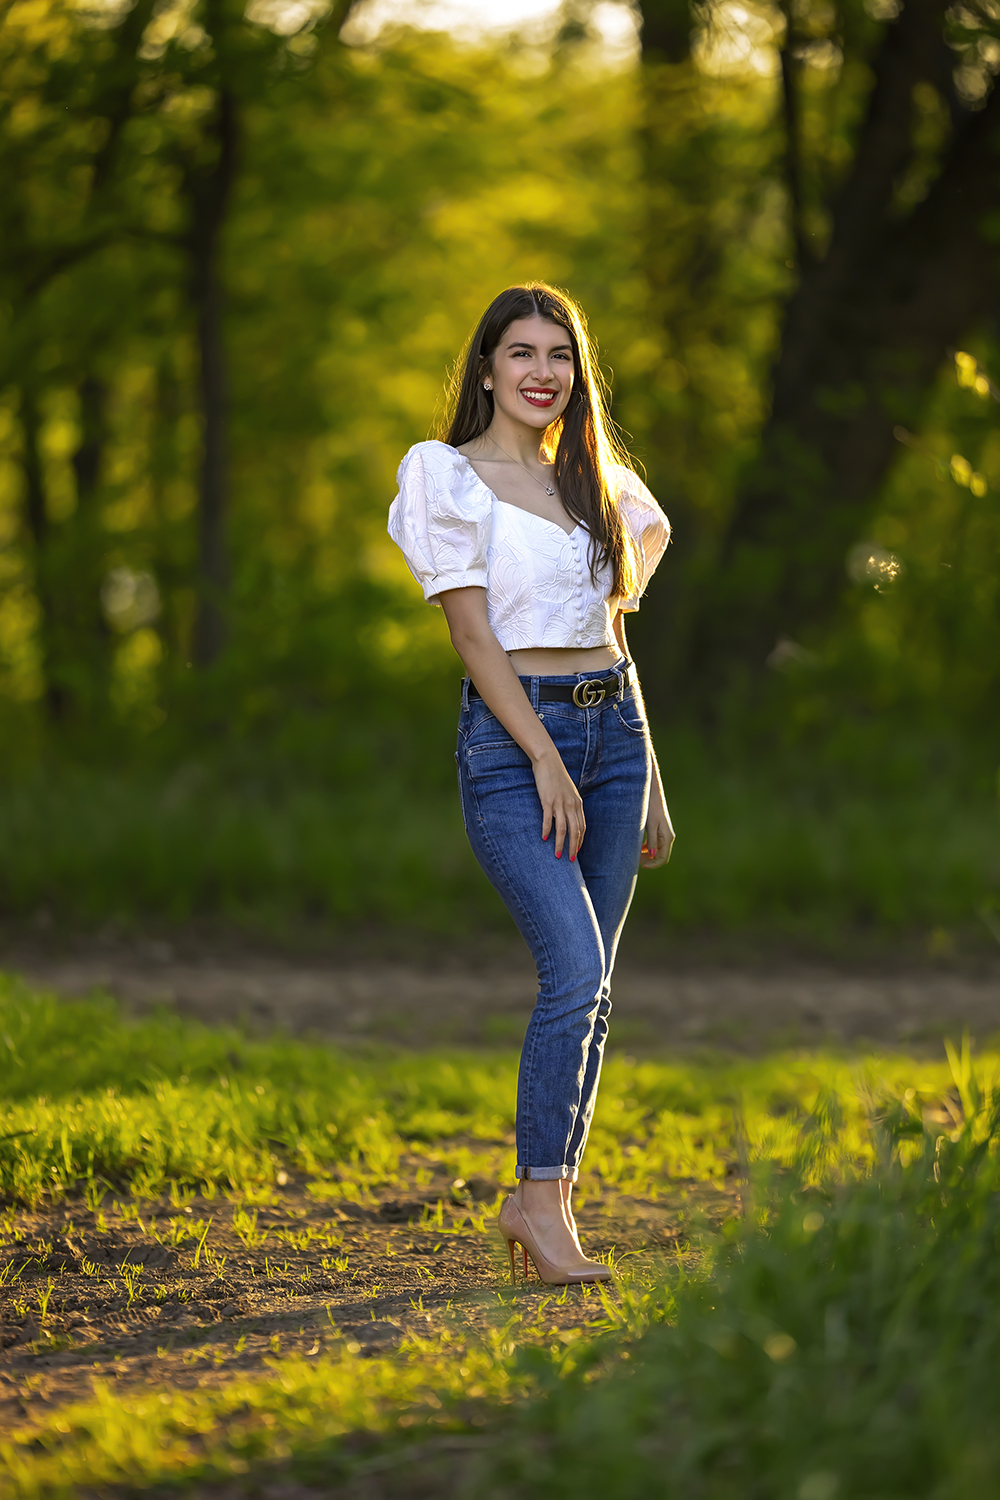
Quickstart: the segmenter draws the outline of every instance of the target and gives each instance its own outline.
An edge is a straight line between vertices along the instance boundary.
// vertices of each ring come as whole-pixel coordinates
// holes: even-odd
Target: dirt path
[[[208,1022],[243,1021],[261,1032],[280,1026],[295,1034],[310,1032],[336,1039],[380,1039],[414,1045],[519,1043],[535,995],[533,968],[521,946],[495,944],[482,956],[469,949],[406,960],[391,958],[292,957],[232,943],[217,947],[188,941],[80,942],[60,949],[22,940],[0,949],[0,965],[69,997],[105,988],[139,1011],[161,1003]],[[966,1026],[981,1043],[1000,1031],[1000,951],[966,967],[886,961],[855,969],[778,957],[741,966],[688,961],[682,966],[665,947],[662,959],[622,959],[616,974],[611,1044],[632,1047],[672,1047],[710,1044],[745,1049],[826,1041],[933,1046]]]
[[[477,1183],[478,1204],[465,1185],[443,1180],[440,1162],[412,1157],[403,1166],[431,1168],[436,1184],[366,1206],[318,1201],[305,1183],[290,1182],[269,1207],[245,1210],[222,1198],[173,1206],[109,1197],[93,1212],[76,1203],[43,1212],[7,1213],[0,1241],[0,1271],[8,1268],[0,1294],[0,1431],[36,1422],[59,1405],[89,1397],[96,1381],[128,1387],[168,1385],[183,1390],[223,1385],[240,1373],[265,1374],[275,1355],[315,1356],[343,1345],[359,1356],[393,1351],[407,1333],[426,1335],[456,1326],[482,1334],[520,1312],[529,1325],[544,1310],[542,1336],[594,1322],[603,1315],[595,1289],[576,1286],[558,1300],[533,1275],[525,1282],[519,1266],[514,1288],[500,1239],[481,1227],[500,1202],[500,1184]],[[733,1210],[735,1187],[675,1182],[657,1204],[608,1194],[578,1212],[582,1240],[590,1254],[649,1254],[684,1246],[684,1225],[694,1212],[718,1221]]]

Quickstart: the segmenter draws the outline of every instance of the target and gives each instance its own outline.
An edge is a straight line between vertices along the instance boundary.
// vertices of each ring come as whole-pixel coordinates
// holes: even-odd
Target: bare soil
[[[233,1204],[197,1199],[181,1208],[162,1202],[136,1206],[133,1201],[106,1199],[97,1211],[68,1204],[47,1212],[8,1214],[7,1235],[15,1240],[0,1252],[0,1268],[10,1266],[0,1297],[0,1430],[32,1423],[61,1404],[89,1397],[95,1381],[114,1382],[117,1388],[160,1386],[187,1389],[221,1386],[237,1374],[266,1373],[265,1362],[279,1355],[317,1356],[345,1343],[354,1354],[369,1355],[394,1350],[407,1333],[427,1334],[455,1324],[483,1332],[507,1321],[515,1308],[531,1317],[545,1300],[544,1334],[598,1321],[601,1303],[592,1287],[571,1287],[563,1303],[518,1262],[514,1287],[501,1239],[469,1227],[470,1211],[498,1202],[499,1184],[481,1182],[457,1187],[441,1179],[433,1186],[364,1206],[316,1202],[303,1183],[290,1182],[273,1206],[256,1210],[256,1234],[267,1237],[250,1247],[232,1229]],[[580,1208],[581,1239],[589,1252],[649,1255],[682,1247],[692,1214],[719,1220],[734,1209],[735,1188],[678,1181],[658,1203],[613,1196]],[[412,1156],[405,1165],[438,1170],[435,1162]],[[444,1229],[427,1221],[439,1207]]]
[[[86,939],[34,933],[0,939],[0,965],[69,997],[105,989],[139,1012],[162,1004],[209,1023],[239,1022],[261,1033],[280,1027],[295,1035],[311,1034],[339,1041],[380,1040],[414,1046],[519,1044],[536,993],[533,967],[521,939],[486,933],[480,943],[422,945],[411,955],[397,937],[299,955],[233,935],[214,939],[184,932],[167,937],[127,939],[113,934]],[[859,962],[846,942],[842,954],[820,958],[775,950],[725,953],[710,942],[682,953],[645,935],[626,934],[615,977],[611,1045],[655,1050],[710,1045],[745,1050],[825,1042],[939,1048],[942,1037],[968,1029],[982,1043],[1000,1031],[1000,946],[964,955],[929,957],[914,946],[898,952],[878,951]]]

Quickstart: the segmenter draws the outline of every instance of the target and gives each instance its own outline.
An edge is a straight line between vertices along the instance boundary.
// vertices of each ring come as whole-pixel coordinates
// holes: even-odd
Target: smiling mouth
[[[538,407],[549,407],[555,402],[558,393],[553,390],[531,389],[524,389],[518,393],[531,404]]]

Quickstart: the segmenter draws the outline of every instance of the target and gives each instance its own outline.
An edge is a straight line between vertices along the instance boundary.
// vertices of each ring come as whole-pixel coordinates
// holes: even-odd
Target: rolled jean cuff
[[[515,1169],[515,1177],[521,1179],[535,1181],[568,1180],[576,1183],[579,1173],[579,1168],[566,1165],[547,1167],[523,1166],[519,1164]]]

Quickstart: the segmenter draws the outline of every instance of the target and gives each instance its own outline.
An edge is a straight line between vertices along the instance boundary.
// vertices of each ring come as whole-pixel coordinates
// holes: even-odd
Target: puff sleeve
[[[640,598],[660,561],[670,539],[671,529],[668,519],[646,486],[634,472],[623,468],[620,472],[619,507],[628,531],[635,544],[639,569],[639,587],[631,597],[619,601],[620,610],[633,612],[638,610]]]
[[[456,450],[441,442],[429,441],[415,445],[405,456],[397,472],[398,493],[389,510],[388,533],[403,553],[411,574],[422,588],[426,601],[438,605],[437,595],[446,590],[472,586],[487,587],[488,572],[487,554],[492,524],[491,496],[469,464]]]

